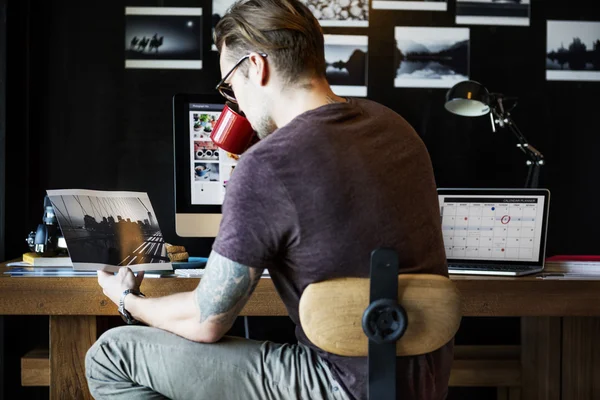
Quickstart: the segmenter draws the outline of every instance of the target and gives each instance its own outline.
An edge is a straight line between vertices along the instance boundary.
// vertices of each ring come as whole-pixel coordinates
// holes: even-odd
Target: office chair
[[[339,278],[311,284],[303,292],[299,306],[300,320],[304,331],[313,344],[326,351],[341,356],[368,357],[368,391],[370,400],[396,400],[396,357],[420,355],[435,351],[446,344],[455,336],[461,321],[461,298],[458,290],[451,280],[440,275],[420,274],[399,274],[398,256],[394,250],[382,248],[371,253],[370,278]]]

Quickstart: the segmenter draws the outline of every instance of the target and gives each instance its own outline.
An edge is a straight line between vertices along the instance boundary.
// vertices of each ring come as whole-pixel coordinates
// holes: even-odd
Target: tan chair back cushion
[[[339,278],[309,285],[302,295],[299,308],[301,324],[305,333],[312,343],[325,351],[342,356],[368,356],[368,340],[362,329],[362,316],[369,304],[370,292],[370,280],[366,278]],[[406,311],[408,322],[407,330],[397,343],[396,350],[397,356],[406,356],[424,354],[434,351],[446,344],[453,338],[459,327],[461,319],[461,299],[459,291],[451,280],[443,276],[424,274],[403,274],[398,276],[398,302]]]

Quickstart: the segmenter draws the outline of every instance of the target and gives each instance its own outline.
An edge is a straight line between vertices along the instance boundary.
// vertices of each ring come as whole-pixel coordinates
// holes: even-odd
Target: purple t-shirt
[[[349,99],[347,103],[329,104],[304,113],[253,146],[241,158],[228,184],[220,230],[213,247],[216,252],[232,260],[251,267],[267,268],[296,328],[298,341],[313,348],[329,365],[334,376],[352,399],[367,399],[367,357],[341,357],[320,350],[310,342],[303,332],[299,318],[299,301],[304,289],[311,283],[339,277],[369,277],[370,253],[378,247],[390,247],[398,250],[401,273],[419,273],[448,274],[440,223],[439,208],[432,166],[426,147],[410,125],[400,116],[388,108],[368,100]],[[398,396],[404,399],[442,399],[446,397],[454,343],[450,342],[440,350],[423,356],[398,358]]]

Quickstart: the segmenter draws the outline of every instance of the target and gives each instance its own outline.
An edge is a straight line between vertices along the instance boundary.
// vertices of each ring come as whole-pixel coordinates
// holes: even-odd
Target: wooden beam
[[[554,317],[528,317],[521,318],[522,380],[521,396],[525,400],[560,400],[561,367],[560,363],[561,357],[561,319]]]
[[[96,318],[92,316],[50,316],[50,396],[50,400],[73,399],[93,400],[88,388],[85,372],[85,356],[88,350],[96,340]]]
[[[563,322],[563,331],[562,344],[563,348],[562,367],[563,372],[562,379],[562,399],[600,399],[600,344],[598,340],[600,336],[600,318],[584,318],[564,317]]]
[[[521,369],[519,360],[454,360],[449,381],[449,386],[454,387],[519,387],[521,384]]]
[[[50,386],[50,368],[49,349],[34,349],[21,358],[21,386]]]
[[[521,352],[521,346],[517,345],[454,345],[454,360],[477,359],[502,360],[520,360]]]

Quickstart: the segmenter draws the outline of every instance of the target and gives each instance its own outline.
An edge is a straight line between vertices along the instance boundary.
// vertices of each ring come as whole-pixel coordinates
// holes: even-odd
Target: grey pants
[[[85,363],[89,388],[94,399],[166,399],[256,400],[304,399],[317,400],[321,399],[346,400],[346,395],[332,377],[329,369],[315,352],[303,345],[276,344],[271,342],[259,342],[240,338],[226,337],[214,344],[203,344],[194,342],[162,330],[143,326],[126,326],[110,330],[103,334],[87,353]]]

